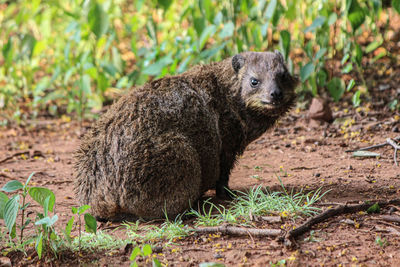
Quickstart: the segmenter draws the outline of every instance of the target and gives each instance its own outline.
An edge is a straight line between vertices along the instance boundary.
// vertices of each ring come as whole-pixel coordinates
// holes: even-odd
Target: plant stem
[[[24,220],[25,210],[24,205],[25,207],[26,192],[24,192],[23,196],[22,211],[21,226],[20,239],[21,245],[23,242],[23,238],[24,224]]]
[[[79,213],[78,215],[78,223],[79,229],[78,227],[79,235],[78,244],[79,254],[81,254],[81,218]]]

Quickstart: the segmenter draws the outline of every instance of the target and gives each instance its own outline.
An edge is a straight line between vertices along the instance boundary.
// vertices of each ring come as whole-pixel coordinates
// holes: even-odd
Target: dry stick
[[[22,151],[24,152],[19,152],[15,153],[12,155],[1,160],[0,159],[0,164],[5,162],[17,156],[19,156],[25,154],[29,154],[29,151]]]
[[[378,204],[380,208],[385,207],[389,205],[396,205],[400,204],[400,199],[392,199],[394,200],[384,201],[385,200],[366,201],[360,204],[345,205],[341,205],[335,208],[329,209],[320,214],[317,215],[311,218],[297,228],[288,232],[286,235],[284,240],[285,246],[291,247],[295,243],[295,239],[299,236],[305,233],[310,230],[313,225],[320,223],[332,217],[348,213],[353,213],[361,211],[366,210],[376,203]]]
[[[361,151],[368,150],[376,148],[378,148],[388,145],[390,145],[387,141],[386,142],[379,144],[366,147],[356,149],[348,150],[344,151],[346,152],[350,152]],[[400,136],[398,136],[392,139],[393,140],[398,141],[400,140]]]
[[[383,215],[382,217],[381,215],[381,219],[388,222],[393,222],[400,223],[400,216],[387,215]]]
[[[400,149],[400,145],[398,145],[395,141],[390,138],[387,138],[386,142],[394,148],[394,161],[396,165],[397,166],[398,166],[397,157],[397,150]]]
[[[200,233],[219,233],[227,235],[250,235],[260,237],[276,237],[282,235],[282,230],[276,229],[259,229],[249,228],[237,227],[226,225],[221,225],[223,226],[214,227],[210,227],[194,228],[195,232]]]

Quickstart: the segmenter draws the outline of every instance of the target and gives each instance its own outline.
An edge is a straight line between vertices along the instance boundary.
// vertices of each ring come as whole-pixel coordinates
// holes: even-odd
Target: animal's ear
[[[279,61],[282,63],[284,63],[284,59],[283,56],[279,50],[275,50],[274,52],[278,57]]]
[[[232,59],[232,66],[236,73],[243,67],[245,63],[245,59],[242,55],[239,54],[235,55]]]

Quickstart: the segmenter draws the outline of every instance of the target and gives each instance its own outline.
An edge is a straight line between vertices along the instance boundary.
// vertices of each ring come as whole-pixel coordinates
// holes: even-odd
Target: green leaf
[[[46,216],[46,217],[39,220],[35,222],[35,225],[43,225],[43,224],[47,226],[49,226],[51,220],[50,217]]]
[[[359,44],[355,43],[354,45],[355,45],[353,53],[354,54],[353,59],[356,64],[361,67],[363,54],[361,47]]]
[[[234,25],[232,21],[229,21],[229,22],[225,24],[223,28],[219,34],[219,37],[222,39],[229,37],[231,37],[233,35],[234,31]]]
[[[380,211],[380,207],[378,203],[376,203],[374,204],[367,209],[367,213],[379,213]]]
[[[213,18],[215,17],[214,14],[214,8],[211,0],[200,0],[199,3],[200,10],[202,14],[206,17],[209,22],[212,23]]]
[[[85,213],[84,216],[85,224],[87,232],[91,232],[95,234],[96,234],[97,228],[97,222],[95,218],[89,213]]]
[[[87,95],[90,95],[91,91],[90,80],[90,76],[86,74],[82,76],[81,77],[79,81],[79,85],[80,91]]]
[[[225,41],[224,43],[216,47],[202,51],[199,55],[200,58],[208,59],[212,57],[220,51],[225,47],[227,43]],[[183,65],[180,65],[180,69],[181,67]],[[181,72],[180,70],[179,72]]]
[[[282,30],[280,33],[280,44],[281,50],[283,53],[283,54],[285,61],[287,61],[289,54],[290,51],[291,37],[290,33],[286,30]]]
[[[38,256],[40,260],[42,256],[43,244],[43,232],[40,232],[39,236],[36,239],[35,249],[38,255]]]
[[[152,251],[151,245],[147,244],[145,244],[142,249],[143,255],[144,256],[146,257],[147,256],[151,255]]]
[[[77,214],[78,210],[76,207],[72,207],[71,210],[73,214]]]
[[[32,57],[33,51],[37,41],[36,40],[33,36],[29,34],[25,34],[21,42],[21,50],[20,55],[26,55],[30,58]]]
[[[343,69],[342,68],[342,73],[345,73],[346,74],[352,71],[353,70],[353,66],[352,63],[348,63],[348,65],[347,63]]]
[[[346,91],[348,92],[355,86],[355,82],[353,78],[352,80],[350,80],[347,86]]]
[[[103,9],[102,5],[98,4],[100,3],[97,3],[93,4],[88,14],[88,22],[91,30],[96,36],[98,40],[108,29],[109,25],[109,20],[108,15]]]
[[[153,258],[152,266],[155,267],[162,267],[162,265],[158,259],[157,258]]]
[[[357,0],[347,0],[348,12],[348,13],[347,17],[350,22],[351,26],[352,26],[353,32],[355,31],[364,23],[365,19],[365,15],[364,11],[360,6]]]
[[[334,77],[331,81],[328,82],[327,87],[330,94],[333,98],[335,102],[338,102],[342,96],[345,90],[344,82],[339,78],[338,77]]]
[[[365,53],[369,53],[377,49],[383,42],[383,40],[379,40],[381,41],[374,41],[369,44],[365,49]]]
[[[343,57],[341,61],[341,63],[342,65],[347,62],[347,61],[350,57],[350,56],[347,52]]]
[[[277,4],[277,0],[271,0],[268,5],[264,16],[265,16],[266,19],[269,20],[273,17],[276,9]]]
[[[141,251],[139,246],[136,246],[132,251],[130,258],[130,261],[134,261],[135,260],[137,256],[141,255]]]
[[[326,19],[326,17],[322,16],[320,16],[316,18],[311,25],[307,27],[304,31],[305,33],[314,31],[319,28],[325,23]]]
[[[124,66],[123,61],[117,48],[116,47],[112,47],[112,61],[114,66],[115,66],[119,73],[122,73],[124,68]]]
[[[174,0],[158,0],[158,3],[164,10],[165,11],[169,8],[173,1]]]
[[[15,195],[7,201],[4,208],[4,213],[3,213],[5,224],[9,232],[10,233],[11,233],[15,224],[19,208],[19,203],[20,197],[19,195]]]
[[[53,192],[49,189],[47,188],[37,187],[33,187],[29,189],[29,194],[32,198],[33,199],[43,207],[44,207],[46,198],[49,197],[48,207],[48,211],[54,212],[53,211],[54,206],[55,202],[55,196]]]
[[[327,22],[329,26],[333,25],[337,20],[337,14],[334,12],[333,12],[329,15],[328,20],[328,22]]]
[[[300,77],[302,82],[305,82],[311,75],[314,72],[315,68],[314,64],[311,62],[310,62],[306,64],[306,65],[301,68],[300,73]]]
[[[199,44],[198,51],[201,51],[204,47],[210,37],[213,36],[216,30],[216,26],[214,25],[208,25],[203,31],[199,39]]]
[[[50,226],[54,225],[54,223],[58,221],[58,216],[56,213],[52,218],[51,216],[50,222],[48,226]]]
[[[319,60],[322,56],[324,56],[327,51],[327,48],[323,47],[325,48],[321,48],[315,55],[314,60],[315,61]]]
[[[10,193],[23,188],[23,184],[20,182],[16,180],[13,180],[8,182],[0,189],[5,192]]]
[[[73,225],[74,221],[75,218],[73,217],[71,217],[69,221],[67,223],[65,229],[65,235],[70,238]]]
[[[118,69],[110,62],[104,61],[100,63],[100,65],[104,70],[105,72],[114,77],[118,72]]]
[[[55,215],[52,217],[47,216],[35,222],[35,225],[46,225],[44,226],[49,227],[53,225],[58,219],[58,215]]]
[[[195,29],[198,36],[201,36],[201,32],[202,33],[204,29],[206,24],[206,20],[202,17],[194,17],[193,20],[193,24]]]
[[[26,181],[24,187],[26,188],[30,181],[33,176],[34,176],[35,172],[32,172]]]
[[[360,96],[361,93],[360,90],[357,90],[352,97],[352,102],[354,107],[358,107],[360,104],[361,103]]]
[[[316,79],[317,84],[321,87],[323,87],[327,84],[326,83],[328,76],[327,72],[323,69],[319,70],[316,77],[317,81]]]
[[[396,99],[392,100],[392,101],[388,103],[388,106],[391,111],[394,111],[396,108],[399,102],[397,99]]]
[[[380,154],[378,153],[368,151],[364,151],[360,150],[362,151],[357,151],[353,152],[353,157],[380,157]]]
[[[8,42],[3,46],[2,51],[4,59],[6,64],[9,65],[12,63],[13,57],[12,37],[9,37]]]
[[[6,204],[8,200],[8,199],[7,195],[2,192],[0,192],[0,219],[4,219],[3,215],[4,213],[4,209]]]
[[[44,216],[48,216],[49,205],[50,199],[51,196],[47,196],[45,200],[44,201],[43,210],[44,208]]]
[[[84,212],[90,208],[90,206],[88,205],[83,205],[81,206],[77,209],[77,213],[80,215],[84,213]]]
[[[165,67],[171,64],[173,61],[172,57],[168,55],[162,58],[156,62],[150,65],[143,69],[142,73],[145,74],[153,76],[157,76],[160,75],[164,67]]]
[[[392,6],[400,15],[400,0],[392,0]]]

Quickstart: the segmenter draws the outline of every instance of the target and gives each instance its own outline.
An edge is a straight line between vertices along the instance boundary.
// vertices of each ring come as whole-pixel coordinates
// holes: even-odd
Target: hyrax
[[[273,125],[276,120],[287,112],[294,102],[297,79],[288,72],[281,54],[276,52],[244,52],[216,63],[196,66],[183,74],[157,79],[131,91],[122,97],[104,114],[83,139],[80,147],[76,154],[76,180],[75,191],[80,204],[90,204],[92,214],[103,220],[132,220],[137,218],[150,219],[164,217],[164,213],[174,216],[184,211],[209,189],[215,188],[218,197],[227,194],[228,179],[236,159],[244,150],[248,144],[257,138]]]

